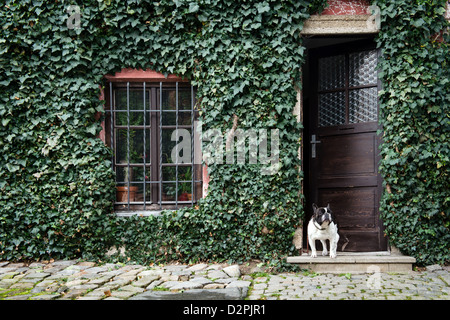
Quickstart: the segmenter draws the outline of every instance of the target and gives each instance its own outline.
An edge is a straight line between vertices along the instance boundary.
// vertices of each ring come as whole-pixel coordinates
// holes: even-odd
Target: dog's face
[[[332,216],[332,212],[330,208],[330,205],[328,203],[327,207],[319,207],[315,204],[313,204],[313,208],[314,212],[313,217],[314,221],[322,227],[326,227],[332,222],[333,222]]]

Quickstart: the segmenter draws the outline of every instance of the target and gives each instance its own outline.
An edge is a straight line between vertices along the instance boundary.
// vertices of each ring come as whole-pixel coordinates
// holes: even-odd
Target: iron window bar
[[[130,122],[129,115],[130,117],[129,97],[129,82],[127,82],[127,167],[128,177],[132,176],[131,175],[130,166]],[[130,179],[127,179],[127,208],[129,211],[130,207],[130,195],[131,191],[130,186]]]
[[[193,86],[183,87],[184,92],[190,91],[190,108],[186,110],[187,105],[183,105],[183,109],[180,109],[180,90],[178,82],[166,84],[161,83],[155,84],[144,82],[139,83],[129,82],[115,85],[109,81],[109,109],[105,110],[111,114],[104,119],[109,120],[109,144],[113,151],[112,160],[112,167],[118,176],[120,171],[127,175],[126,179],[117,178],[116,186],[125,185],[127,190],[126,199],[116,199],[115,204],[123,209],[132,210],[146,210],[150,204],[153,211],[157,204],[160,210],[168,206],[175,205],[176,210],[181,205],[193,205],[201,196],[198,192],[198,186],[202,185],[201,173],[194,163],[194,123],[199,111],[195,109],[195,99]],[[175,163],[165,163],[163,157],[163,129],[176,129]],[[191,129],[191,156],[190,163],[179,163],[179,129]],[[136,150],[133,144],[133,138],[130,134],[131,130],[142,130],[142,145],[143,158],[142,162],[133,161],[131,154],[132,150]],[[124,142],[119,137],[119,130],[126,130],[126,163],[120,163],[120,144]],[[166,90],[175,91],[175,110],[169,110],[172,106],[164,106],[163,97]],[[136,103],[130,103],[130,92],[142,89],[142,109],[136,108]],[[175,184],[175,199],[163,199],[164,185]],[[180,185],[190,184],[191,198],[180,200]],[[165,168],[175,167],[175,179],[165,179],[163,172]],[[190,124],[179,124],[179,114],[189,114],[190,111]],[[175,122],[163,123],[163,112],[166,114],[175,113]],[[183,180],[180,180],[180,168],[190,168],[191,177],[188,181],[183,173]],[[131,196],[132,190],[137,185],[142,191],[142,199],[137,199],[135,195]],[[118,96],[126,93],[126,109],[118,105]],[[136,114],[144,114],[141,124],[132,123],[131,113],[134,120]],[[119,122],[117,116],[121,113],[126,113],[126,126],[123,116]],[[142,168],[142,177],[134,178],[139,175],[137,168]],[[155,164],[151,159],[155,159],[153,153],[157,154],[157,160]],[[147,180],[147,170],[150,170],[150,176]],[[184,115],[182,119],[188,119]],[[149,137],[147,132],[150,128]],[[150,161],[146,160],[148,155]],[[134,206],[141,206],[140,209]],[[151,98],[154,94],[155,98]]]
[[[162,173],[162,108],[162,82],[160,82],[159,99],[159,111],[160,109],[159,116],[159,167],[159,199],[160,211],[162,208],[162,191],[163,185],[162,180],[163,182]]]
[[[176,171],[175,169],[176,177],[175,197],[176,205],[175,203],[176,209],[178,209],[178,154],[178,146],[179,144],[177,143],[179,139],[178,124],[178,114],[179,116],[178,109],[179,108],[178,101],[178,81],[176,84],[176,120],[176,144],[175,149],[176,147]],[[161,105],[161,109],[162,111],[162,107]],[[160,94],[162,94],[161,91]]]
[[[147,83],[143,82],[143,110],[144,108],[143,115],[143,122],[144,126],[143,133],[143,164],[144,162],[143,173],[144,177],[143,178],[144,183],[143,184],[143,200],[144,204],[143,205],[143,209],[146,210],[146,176],[146,147],[146,99],[145,101],[146,95],[146,84]]]

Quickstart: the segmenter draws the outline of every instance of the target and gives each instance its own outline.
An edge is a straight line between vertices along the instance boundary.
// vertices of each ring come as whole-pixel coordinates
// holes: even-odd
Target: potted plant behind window
[[[132,182],[132,172],[133,172],[132,168],[125,167],[124,170],[124,180],[127,184],[123,186],[116,186],[116,201],[119,202],[128,202],[128,193],[129,195],[129,200],[130,202],[134,202],[136,197],[136,192],[138,191],[138,187],[136,186],[130,186],[128,189],[128,182]],[[128,169],[132,169],[130,173]]]
[[[192,199],[192,188],[191,183],[180,183],[179,186],[178,194],[179,194],[178,200],[181,201],[191,201]],[[186,181],[191,179],[191,169],[189,166],[186,171],[186,173],[181,175],[182,180]]]
[[[179,195],[178,200],[181,201],[190,201],[192,200],[191,185],[189,184],[183,183],[179,188]]]
[[[136,130],[120,130],[119,134],[121,138],[120,141],[129,141],[130,143],[129,150],[126,150],[127,144],[123,143],[118,145],[119,151],[127,160],[129,156],[129,163],[132,164],[141,163],[143,155],[140,153],[143,148],[143,141],[137,138],[137,134]],[[131,182],[135,180],[133,175],[135,166],[132,166],[127,166],[123,168],[124,179],[125,185],[116,186],[116,202],[128,202],[128,197],[130,202],[134,202],[144,197],[142,193],[138,195],[138,186],[131,185]],[[128,126],[137,126],[143,124],[143,119],[141,115],[136,116],[132,115],[129,119],[126,113],[119,113],[116,115],[118,124],[124,125],[128,122]],[[124,164],[128,164],[128,162],[124,159],[119,163]],[[139,107],[130,106],[130,108],[134,109]]]

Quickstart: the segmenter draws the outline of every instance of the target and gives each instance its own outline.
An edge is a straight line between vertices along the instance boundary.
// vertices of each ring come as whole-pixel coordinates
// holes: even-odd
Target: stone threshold
[[[318,250],[318,257],[313,258],[308,254],[305,253],[300,256],[295,256],[287,257],[287,262],[298,265],[302,268],[315,272],[328,273],[363,273],[386,272],[393,272],[406,273],[412,271],[412,265],[416,262],[415,258],[396,253],[392,253],[388,251],[372,252],[338,252],[336,258],[332,259],[328,256],[322,256]]]

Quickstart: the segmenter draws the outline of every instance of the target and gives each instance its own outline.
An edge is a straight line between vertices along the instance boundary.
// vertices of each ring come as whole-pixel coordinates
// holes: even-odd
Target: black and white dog
[[[330,208],[329,204],[325,207],[319,207],[315,204],[313,204],[314,213],[308,225],[307,231],[308,237],[308,241],[311,248],[311,257],[315,258],[317,255],[315,244],[315,240],[320,240],[322,244],[323,248],[322,255],[324,256],[328,255],[326,240],[330,240],[330,258],[336,258],[337,242],[338,244],[339,238],[337,224],[333,221],[332,212]]]

